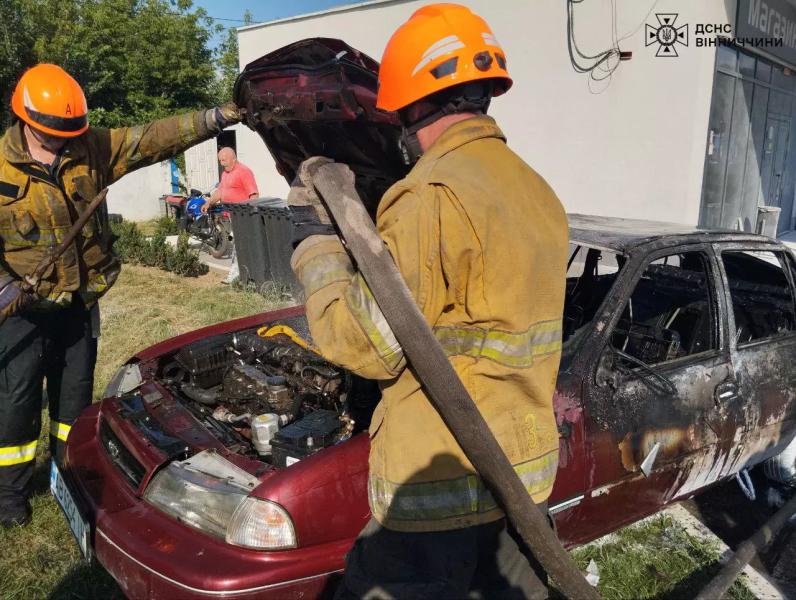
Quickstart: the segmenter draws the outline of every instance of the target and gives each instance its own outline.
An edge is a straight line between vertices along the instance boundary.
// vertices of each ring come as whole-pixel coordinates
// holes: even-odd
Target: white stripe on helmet
[[[412,76],[416,75],[418,71],[435,59],[443,55],[466,46],[454,36],[450,36],[450,38],[445,38],[445,40],[441,40],[433,45],[426,51],[421,59],[412,72]],[[447,40],[452,40],[443,45],[439,44]]]
[[[36,108],[30,96],[27,86],[23,86],[23,103],[26,109],[31,110],[36,112],[40,112]]]
[[[499,47],[501,46],[493,34],[489,33],[482,33],[481,35],[487,45]]]

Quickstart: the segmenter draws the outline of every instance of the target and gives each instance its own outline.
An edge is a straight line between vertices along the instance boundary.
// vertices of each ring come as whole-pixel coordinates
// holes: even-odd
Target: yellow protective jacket
[[[552,401],[559,363],[568,241],[567,217],[558,199],[546,182],[506,146],[504,136],[491,117],[469,118],[450,127],[430,147],[406,177],[387,190],[378,207],[377,226],[409,288],[457,372],[536,503],[548,499],[558,465],[558,436]],[[307,316],[314,341],[327,358],[363,377],[381,380],[382,396],[371,423],[369,501],[374,517],[388,529],[403,531],[433,531],[462,528],[499,519],[502,513],[427,398],[365,283],[336,236],[312,236],[297,247],[291,262],[305,289]]]
[[[156,121],[142,126],[115,129],[91,128],[84,134],[69,141],[62,152],[62,158],[53,173],[31,158],[25,141],[21,121],[11,126],[0,140],[0,280],[9,277],[20,279],[33,271],[49,248],[61,242],[74,222],[98,192],[127,173],[178,154],[189,147],[218,133],[213,122],[206,122],[206,111],[198,111]],[[107,208],[103,204],[73,243],[45,275],[36,291],[39,297],[31,310],[39,310],[70,303],[74,293],[80,293],[89,307],[116,281],[121,266],[111,249],[112,238],[108,223]],[[6,309],[8,314],[15,309],[13,305]],[[1,323],[7,314],[0,314]]]

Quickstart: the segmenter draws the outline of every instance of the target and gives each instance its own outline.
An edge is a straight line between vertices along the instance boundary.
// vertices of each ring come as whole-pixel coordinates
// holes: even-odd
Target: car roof
[[[765,236],[746,232],[721,229],[709,229],[684,224],[579,214],[568,214],[570,237],[571,242],[595,247],[608,249],[623,253],[641,245],[666,238],[672,238],[673,243],[688,242],[690,237],[699,242],[712,241],[771,243],[777,241]]]

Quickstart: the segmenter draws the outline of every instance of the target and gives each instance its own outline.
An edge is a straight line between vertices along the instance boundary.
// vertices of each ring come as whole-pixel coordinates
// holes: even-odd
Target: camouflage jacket
[[[115,129],[91,128],[84,134],[69,141],[63,150],[60,161],[51,170],[34,160],[29,153],[21,122],[12,125],[0,140],[0,280],[9,277],[20,279],[33,271],[49,249],[60,243],[76,220],[99,191],[133,170],[159,162],[217,134],[217,127],[204,110],[158,120],[141,126]],[[45,274],[36,290],[38,298],[31,310],[41,310],[70,304],[74,294],[79,293],[89,307],[113,285],[119,273],[120,264],[111,247],[113,240],[109,226],[107,209],[104,203],[84,227],[81,234]],[[16,308],[12,304],[5,311],[11,312]],[[8,314],[0,314],[1,323]]]

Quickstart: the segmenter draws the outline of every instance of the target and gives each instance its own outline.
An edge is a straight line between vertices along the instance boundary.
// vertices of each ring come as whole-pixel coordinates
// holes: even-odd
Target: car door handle
[[[714,399],[717,405],[732,400],[738,396],[738,386],[736,382],[732,381],[725,381],[716,386],[714,393]]]

